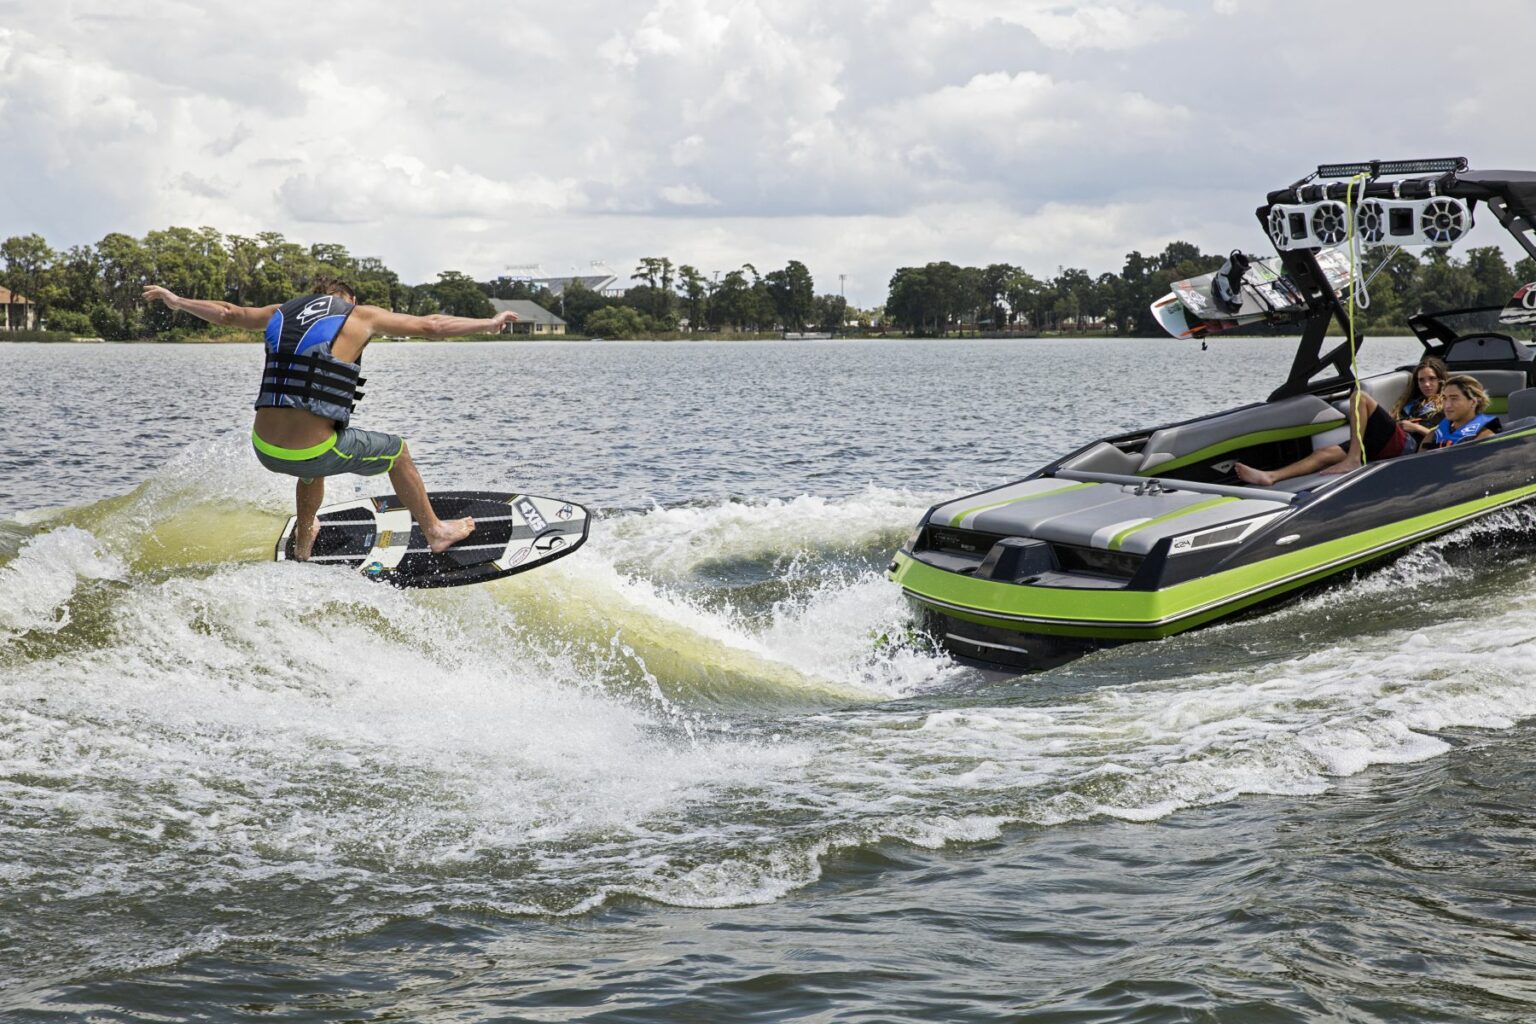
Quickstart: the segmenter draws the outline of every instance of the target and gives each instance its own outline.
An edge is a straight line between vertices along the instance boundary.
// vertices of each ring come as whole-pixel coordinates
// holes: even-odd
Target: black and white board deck
[[[431,505],[440,519],[475,518],[475,530],[464,540],[442,552],[432,553],[420,528],[398,497],[391,495],[367,498],[321,507],[318,514],[319,530],[309,561],[316,564],[344,566],[376,580],[411,588],[446,587],[486,582],[533,569],[571,553],[587,540],[590,514],[582,506],[557,498],[486,492],[445,492],[430,494]],[[276,544],[276,561],[292,561],[296,518],[291,516]]]
[[[1150,306],[1154,317],[1172,337],[1187,337],[1219,333],[1250,324],[1279,320],[1305,309],[1305,296],[1284,271],[1278,257],[1253,258],[1242,280],[1242,305],[1233,311],[1221,311],[1212,296],[1212,287],[1216,274],[1212,273],[1172,283],[1171,291]],[[1342,297],[1350,282],[1351,270],[1347,253],[1343,248],[1322,249],[1316,254],[1317,262],[1337,295]]]

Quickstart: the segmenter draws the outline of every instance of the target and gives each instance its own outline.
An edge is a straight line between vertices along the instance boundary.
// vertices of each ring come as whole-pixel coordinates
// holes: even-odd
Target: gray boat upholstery
[[[1509,394],[1507,401],[1507,418],[1511,421],[1536,415],[1536,388],[1524,388]]]
[[[1063,463],[1061,468],[1090,472],[1124,474],[1128,475],[1135,474],[1142,461],[1142,455],[1135,453],[1128,453],[1105,441],[1099,441],[1074,458]]]
[[[1362,390],[1373,398],[1378,403],[1390,411],[1405,392],[1413,376],[1412,371],[1400,370],[1361,381]]]
[[[1490,398],[1489,412],[1501,415],[1508,411],[1508,397],[1517,391],[1525,389],[1528,384],[1525,372],[1513,370],[1479,370],[1457,371],[1453,367],[1453,376],[1459,373],[1474,377],[1483,385]]]
[[[1274,432],[1279,431],[1286,436],[1305,436],[1340,420],[1340,413],[1323,400],[1311,395],[1299,395],[1293,397],[1158,430],[1148,438],[1137,473],[1143,476],[1228,452],[1235,451],[1274,439]]]
[[[1159,540],[1209,526],[1216,526],[1287,508],[1287,504],[1276,501],[1220,496],[1182,490],[1137,494],[1135,486],[1095,483],[1063,484],[1061,480],[1039,479],[1026,482],[1037,486],[1027,488],[1016,485],[970,499],[970,508],[962,500],[936,510],[931,522],[1001,535],[1025,536],[1050,542],[1137,554],[1146,554]]]

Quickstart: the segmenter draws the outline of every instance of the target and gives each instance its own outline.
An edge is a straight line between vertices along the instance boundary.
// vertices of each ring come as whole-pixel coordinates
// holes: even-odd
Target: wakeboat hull
[[[1357,387],[1389,409],[1410,385],[1412,366],[1358,381],[1351,370],[1359,339],[1322,352],[1330,323],[1347,331],[1354,264],[1342,290],[1314,251],[1284,237],[1276,242],[1288,286],[1306,299],[1301,308],[1281,311],[1305,322],[1289,379],[1264,402],[1096,442],[1018,481],[936,505],[893,558],[888,573],[918,612],[920,626],[958,657],[1016,668],[1038,668],[1096,647],[1172,636],[1288,595],[1536,496],[1536,346],[1513,337],[1536,330],[1523,305],[1416,315],[1408,321],[1428,353],[1444,360],[1453,373],[1475,376],[1491,396],[1500,431],[1490,438],[1374,462],[1346,474],[1303,476],[1260,488],[1236,477],[1235,462],[1273,470],[1347,438],[1346,404]],[[1447,164],[1430,177],[1394,183],[1371,182],[1350,197],[1451,196],[1469,207],[1483,201],[1520,245],[1536,258],[1536,173],[1468,172],[1460,160],[1405,162],[1403,171],[1371,163],[1366,173],[1406,173],[1425,164]],[[1303,183],[1270,195],[1260,222],[1291,223],[1267,215],[1283,202],[1345,199],[1340,183]]]

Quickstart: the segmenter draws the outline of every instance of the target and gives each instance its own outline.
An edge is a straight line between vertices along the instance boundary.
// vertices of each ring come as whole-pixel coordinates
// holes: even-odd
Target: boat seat
[[[1536,416],[1536,388],[1524,388],[1510,394],[1507,399],[1507,407],[1506,412],[1509,419],[1513,420],[1532,416]]]
[[[1509,396],[1518,391],[1526,389],[1528,383],[1526,375],[1523,371],[1511,370],[1470,370],[1461,372],[1478,380],[1488,393],[1490,400],[1487,412],[1495,414],[1505,414],[1509,408]],[[1458,375],[1453,369],[1453,376]]]
[[[1452,368],[1452,377],[1463,375],[1473,377],[1482,385],[1489,397],[1488,413],[1502,415],[1508,411],[1510,395],[1522,390],[1536,390],[1527,388],[1527,377],[1524,371],[1512,370],[1457,370]],[[1379,403],[1387,406],[1389,410],[1396,399],[1395,395],[1388,402],[1383,402],[1381,396],[1373,395]],[[1342,400],[1336,404],[1342,409],[1344,405]]]
[[[1123,451],[1114,445],[1104,441],[1099,441],[1081,454],[1063,464],[1061,468],[1091,472],[1130,475],[1135,474],[1142,460],[1142,456]]]
[[[1362,382],[1362,390],[1369,395],[1379,404],[1390,410],[1404,393],[1412,379],[1412,370],[1400,370],[1378,377],[1368,378]]]
[[[1144,447],[1142,460],[1136,471],[1140,476],[1165,472],[1267,442],[1308,436],[1328,429],[1338,422],[1341,414],[1320,398],[1312,395],[1298,395],[1275,402],[1271,402],[1192,422],[1159,429],[1150,436]]]

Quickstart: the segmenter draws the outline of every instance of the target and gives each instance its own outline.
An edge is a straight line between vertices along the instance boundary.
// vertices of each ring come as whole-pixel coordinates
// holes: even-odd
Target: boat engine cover
[[[1015,582],[1046,573],[1059,570],[1060,566],[1052,546],[1044,541],[1030,538],[1011,537],[1000,540],[992,546],[975,573],[975,577],[1008,582]]]

